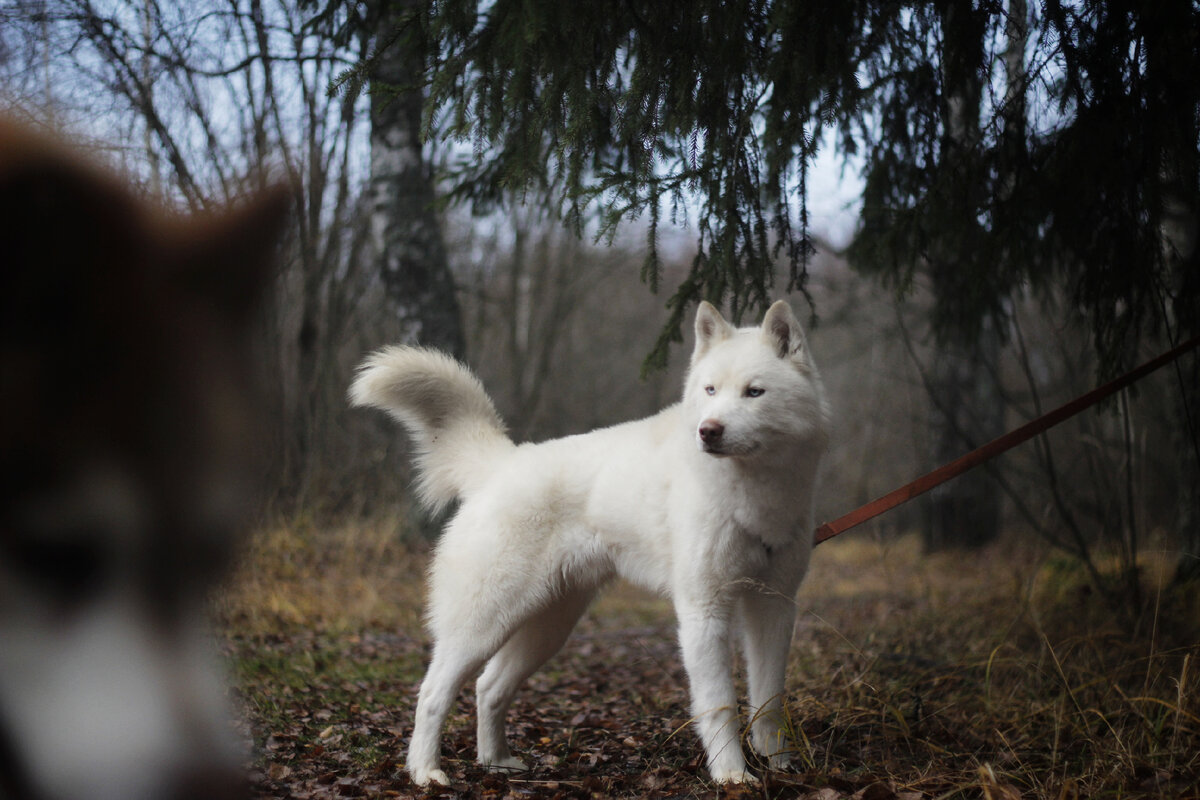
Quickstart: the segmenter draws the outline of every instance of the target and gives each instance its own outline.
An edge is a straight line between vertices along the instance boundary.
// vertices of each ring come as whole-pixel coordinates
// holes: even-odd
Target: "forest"
[[[749,326],[775,298],[787,298],[803,322],[831,400],[834,428],[817,499],[817,522],[834,519],[1200,334],[1200,6],[1194,2],[789,0],[598,2],[424,0],[0,0],[0,114],[72,141],[156,204],[194,215],[285,185],[292,213],[256,341],[269,424],[264,493],[234,572],[211,601],[255,797],[426,796],[400,770],[428,642],[421,628],[422,576],[439,529],[413,502],[407,440],[384,416],[350,408],[345,393],[364,354],[388,343],[420,343],[449,351],[477,372],[516,441],[539,441],[645,416],[679,400],[696,304],[706,299]],[[1016,449],[818,549],[800,595],[786,701],[800,754],[798,768],[736,789],[708,784],[691,722],[669,602],[621,584],[606,592],[561,654],[519,694],[508,726],[536,768],[527,775],[493,775],[475,766],[470,692],[449,722],[453,786],[428,796],[924,798],[1195,797],[1200,780],[1200,694],[1193,674],[1200,651],[1200,359],[1193,353]],[[813,186],[857,186],[840,230],[823,229]]]

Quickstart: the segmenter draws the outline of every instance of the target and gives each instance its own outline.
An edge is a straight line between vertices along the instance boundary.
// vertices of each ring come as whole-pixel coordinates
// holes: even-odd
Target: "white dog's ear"
[[[797,361],[808,361],[808,348],[804,332],[800,324],[796,319],[787,301],[778,300],[767,311],[762,324],[762,334],[780,358],[790,358]]]
[[[714,345],[731,337],[735,331],[734,327],[727,322],[713,305],[706,301],[701,301],[698,307],[695,322],[695,331],[696,339],[693,360],[697,359]]]

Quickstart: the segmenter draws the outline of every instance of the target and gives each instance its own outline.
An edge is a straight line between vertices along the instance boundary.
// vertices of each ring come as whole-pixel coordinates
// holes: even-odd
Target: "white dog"
[[[480,383],[467,369],[443,354],[418,348],[391,346],[366,359],[349,393],[353,404],[385,409],[407,429],[416,444],[420,497],[435,510],[461,497],[462,503],[440,540],[430,571],[428,625],[435,642],[431,664],[420,689],[407,767],[416,784],[449,783],[439,764],[439,734],[461,685],[483,667],[478,683],[478,761],[495,769],[526,769],[511,753],[504,732],[505,713],[520,684],[559,649],[599,588],[618,575],[673,598],[694,714],[712,777],[717,782],[751,781],[740,743],[731,647],[738,636],[748,665],[753,746],[777,769],[789,763],[782,704],[787,656],[794,623],[794,595],[807,569],[812,543],[812,502],[819,459],[826,446],[828,415],[823,389],[801,328],[785,301],[771,306],[760,328],[735,329],[710,304],[702,303],[695,318],[696,340],[682,402],[650,418],[539,444],[514,445]]]

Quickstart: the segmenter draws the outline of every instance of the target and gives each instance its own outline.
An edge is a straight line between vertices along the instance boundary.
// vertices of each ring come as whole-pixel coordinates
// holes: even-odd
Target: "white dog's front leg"
[[[690,685],[692,711],[698,731],[706,752],[708,766],[713,780],[719,783],[754,781],[753,776],[747,770],[740,744],[740,727],[736,704],[736,693],[733,680],[728,615],[715,615],[708,609],[678,607],[681,649]]]
[[[795,615],[795,607],[790,598],[771,594],[765,589],[742,595],[738,607],[743,636],[743,646],[747,667],[750,701],[752,741],[756,751],[769,758],[771,769],[784,769],[789,765],[792,746],[785,730],[783,705],[787,661]]]

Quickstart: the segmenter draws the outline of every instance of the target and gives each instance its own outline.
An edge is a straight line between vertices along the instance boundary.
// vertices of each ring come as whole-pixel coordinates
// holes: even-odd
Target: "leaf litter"
[[[507,717],[510,744],[531,769],[519,774],[490,773],[474,763],[474,697],[470,686],[462,691],[444,732],[441,755],[452,786],[417,788],[403,770],[416,694],[429,651],[414,604],[424,556],[404,551],[382,559],[376,576],[356,561],[353,582],[337,575],[336,558],[314,558],[311,575],[288,570],[286,581],[334,581],[368,589],[370,603],[354,600],[355,614],[339,618],[326,599],[337,594],[326,585],[308,615],[262,613],[265,607],[295,609],[300,603],[256,600],[263,588],[285,593],[262,577],[268,552],[252,553],[255,592],[232,591],[218,605],[235,692],[243,711],[242,733],[252,746],[251,793],[256,798],[388,797],[559,800],[578,798],[698,798],[832,800],[894,800],[1122,797],[1200,797],[1200,693],[1192,687],[1200,649],[1194,629],[1157,623],[1154,642],[1113,632],[1093,611],[1087,592],[1056,592],[1049,607],[1037,608],[1044,563],[1017,552],[927,559],[909,544],[852,541],[820,548],[802,596],[789,676],[787,705],[798,747],[792,772],[770,772],[748,752],[761,784],[717,787],[707,779],[700,744],[689,722],[686,684],[668,603],[622,585],[601,599],[560,654],[528,681]]]

